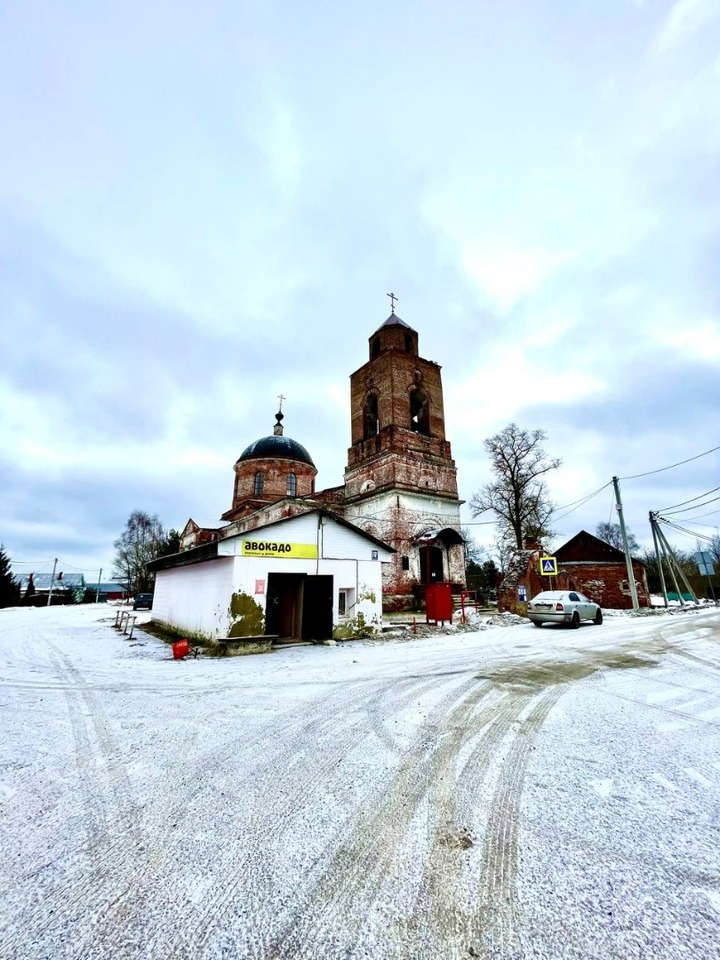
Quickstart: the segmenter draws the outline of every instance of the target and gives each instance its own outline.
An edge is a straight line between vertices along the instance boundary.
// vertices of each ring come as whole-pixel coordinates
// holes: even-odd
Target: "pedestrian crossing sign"
[[[549,576],[557,576],[557,564],[556,557],[551,556],[540,557],[540,571],[542,575]]]

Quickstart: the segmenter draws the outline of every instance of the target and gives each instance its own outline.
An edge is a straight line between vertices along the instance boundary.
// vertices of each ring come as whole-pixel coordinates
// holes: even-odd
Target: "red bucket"
[[[172,643],[173,658],[177,660],[182,659],[189,654],[190,650],[189,640],[185,639],[180,640]]]

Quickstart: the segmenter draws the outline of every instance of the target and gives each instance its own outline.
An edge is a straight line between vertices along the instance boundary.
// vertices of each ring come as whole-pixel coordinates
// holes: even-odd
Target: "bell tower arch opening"
[[[364,439],[369,439],[377,435],[379,431],[378,397],[376,392],[371,392],[366,395],[364,409],[364,424],[363,435]]]
[[[430,410],[429,399],[422,387],[413,385],[410,390],[409,396],[410,416],[410,427],[414,432],[428,436],[430,435]]]

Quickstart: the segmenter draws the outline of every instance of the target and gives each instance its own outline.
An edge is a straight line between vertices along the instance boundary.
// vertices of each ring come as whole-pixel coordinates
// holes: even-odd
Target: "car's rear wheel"
[[[580,624],[580,619],[579,615],[576,610],[572,615],[570,626],[573,630],[579,628]]]
[[[603,616],[602,611],[599,607],[593,621],[594,625],[601,625],[603,621]]]
[[[538,628],[542,626],[542,623],[538,621],[532,621],[533,625]]]

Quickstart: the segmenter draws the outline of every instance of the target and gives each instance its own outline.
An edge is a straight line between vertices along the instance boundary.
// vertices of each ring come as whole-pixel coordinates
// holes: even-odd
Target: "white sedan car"
[[[546,623],[555,623],[566,624],[573,628],[578,628],[582,620],[588,620],[597,625],[602,623],[603,617],[601,607],[577,591],[564,591],[556,590],[542,592],[535,596],[528,604],[527,613],[534,626],[539,627]]]

